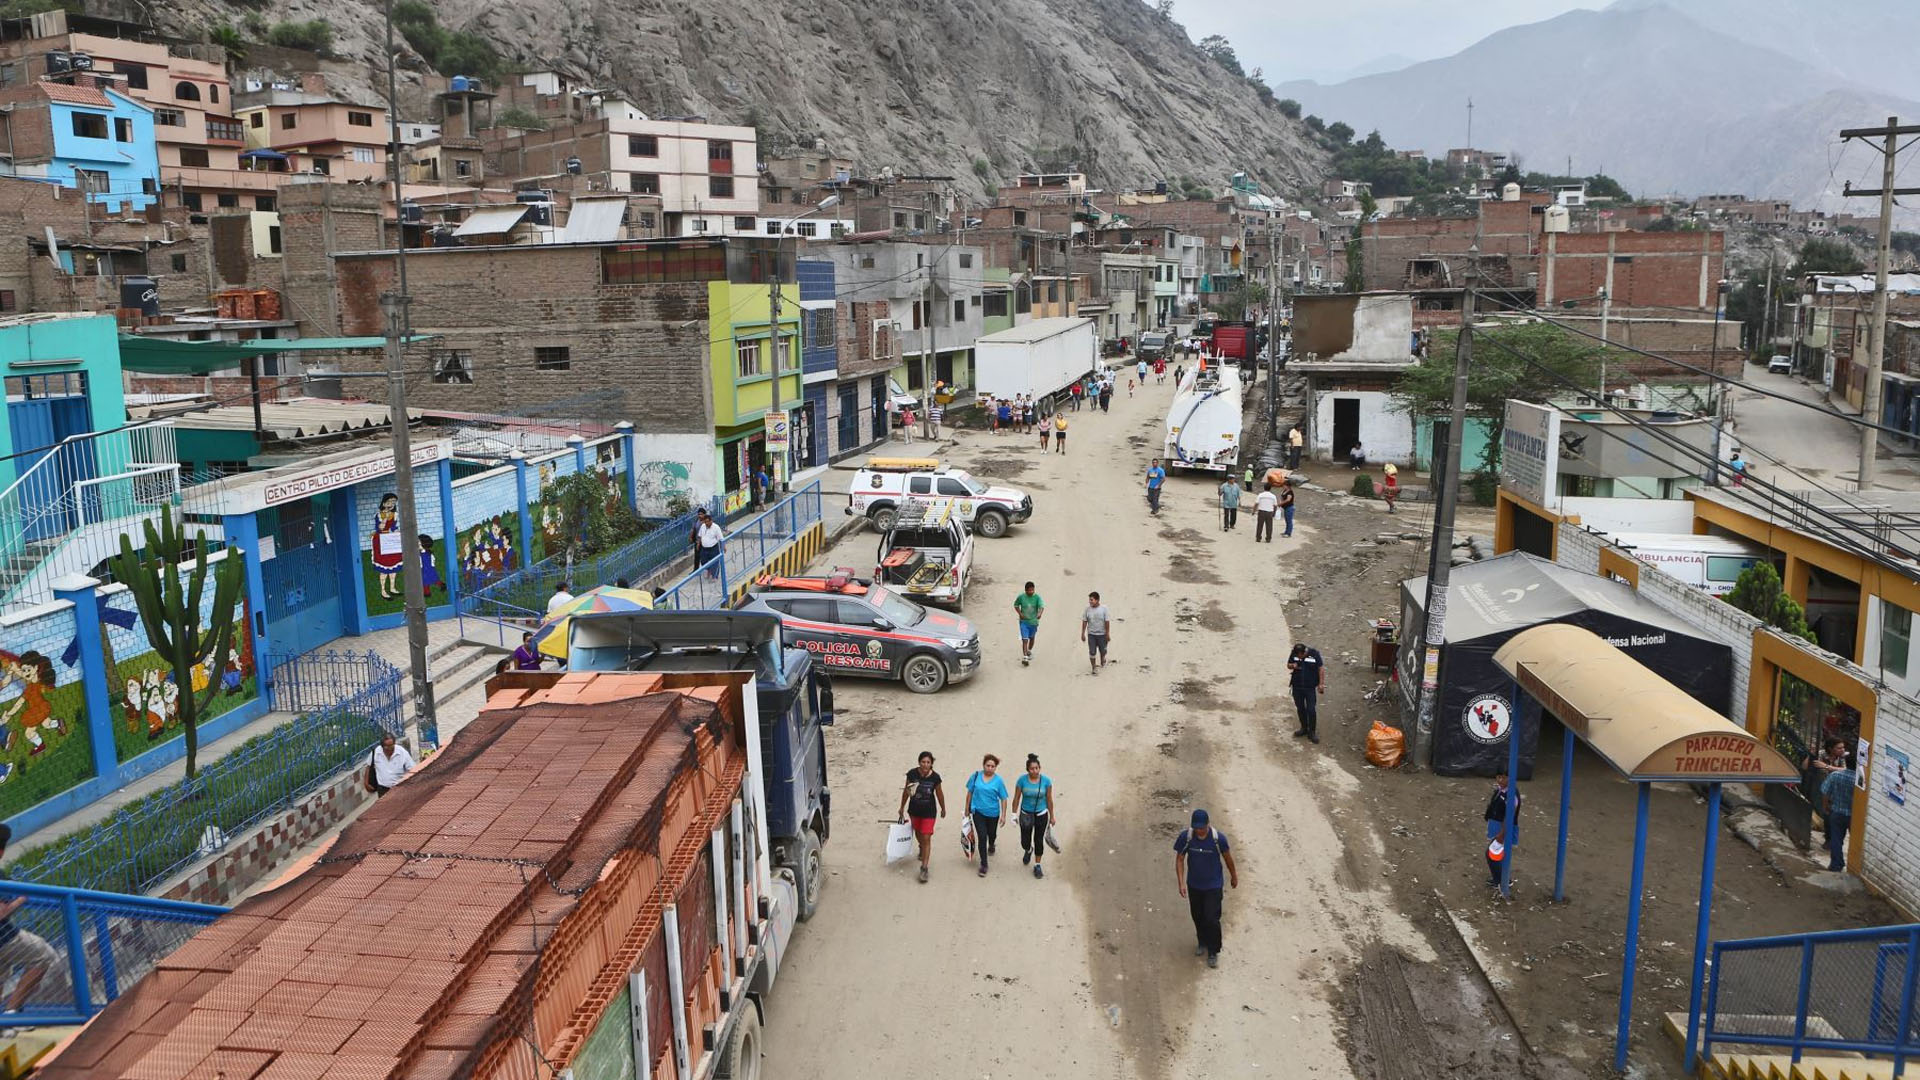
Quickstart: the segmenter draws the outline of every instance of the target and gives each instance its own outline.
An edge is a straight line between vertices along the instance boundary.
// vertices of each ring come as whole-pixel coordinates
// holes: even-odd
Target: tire
[[[869,521],[877,532],[884,533],[891,529],[897,517],[897,513],[894,507],[887,506],[873,510],[869,515]]]
[[[797,910],[797,921],[805,922],[811,919],[817,910],[824,885],[824,876],[822,846],[811,828],[805,828],[795,846],[798,905]]]
[[[984,538],[991,539],[1003,537],[1008,530],[1009,520],[1005,514],[994,510],[987,510],[977,514],[974,525],[976,534]]]
[[[722,1080],[759,1080],[764,1053],[762,1023],[758,1009],[752,999],[740,1002],[743,1013],[734,1026],[729,1038],[718,1059],[713,1076]]]
[[[922,694],[933,694],[944,688],[948,677],[944,663],[934,654],[922,652],[910,656],[901,667],[901,680],[911,692]]]

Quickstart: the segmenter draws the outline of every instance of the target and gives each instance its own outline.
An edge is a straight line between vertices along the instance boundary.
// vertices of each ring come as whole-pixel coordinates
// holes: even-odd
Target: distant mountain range
[[[1836,137],[1841,128],[1873,125],[1897,114],[1919,121],[1920,72],[1908,55],[1920,39],[1920,4],[1912,0],[1861,0],[1843,11],[1810,8],[1803,0],[1623,0],[1602,11],[1581,10],[1496,32],[1455,55],[1337,83],[1289,82],[1274,89],[1330,123],[1339,119],[1363,133],[1376,128],[1393,147],[1425,149],[1431,157],[1467,144],[1468,100],[1472,99],[1472,145],[1516,154],[1523,169],[1584,175],[1604,171],[1639,195],[1729,193],[1792,199],[1797,205],[1872,212],[1871,201],[1839,196],[1846,179],[1878,186],[1878,155],[1858,144],[1845,148]]]

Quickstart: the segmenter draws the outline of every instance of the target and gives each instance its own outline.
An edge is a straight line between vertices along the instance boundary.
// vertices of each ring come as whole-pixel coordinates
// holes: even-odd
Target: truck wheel
[[[762,1024],[758,1010],[751,1000],[745,1000],[740,1003],[745,1012],[736,1023],[716,1065],[714,1076],[723,1080],[757,1080],[761,1076],[762,1044]]]
[[[811,828],[807,828],[802,831],[797,847],[798,900],[797,919],[802,922],[808,921],[817,910],[824,881],[822,846]]]
[[[869,519],[876,531],[884,533],[891,529],[896,519],[897,513],[893,507],[883,507],[875,510],[869,515]]]
[[[931,694],[943,689],[947,681],[947,673],[944,663],[937,657],[928,653],[921,653],[911,656],[902,667],[902,680],[910,691],[921,694]]]
[[[983,511],[977,516],[974,524],[976,534],[987,539],[999,538],[1006,534],[1009,523],[1006,515],[997,511]]]

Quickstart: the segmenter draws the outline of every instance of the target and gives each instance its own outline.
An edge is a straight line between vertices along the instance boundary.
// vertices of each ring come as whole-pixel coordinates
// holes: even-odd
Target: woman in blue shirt
[[[990,753],[984,756],[982,768],[970,776],[966,783],[969,800],[969,809],[975,832],[975,842],[979,857],[978,874],[983,877],[988,873],[988,857],[993,854],[998,826],[1005,812],[1009,794],[1005,781],[996,775],[999,758]]]
[[[1015,792],[1019,802],[1019,823],[1023,853],[1023,864],[1032,863],[1034,877],[1044,877],[1041,862],[1045,849],[1046,832],[1054,819],[1052,780],[1042,773],[1038,755],[1028,754],[1026,761],[1026,772],[1016,780]]]

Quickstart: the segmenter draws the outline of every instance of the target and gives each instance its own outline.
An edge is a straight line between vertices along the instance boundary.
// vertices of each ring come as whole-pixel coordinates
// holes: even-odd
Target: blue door
[[[62,440],[91,431],[91,416],[85,393],[63,393],[67,382],[59,376],[35,376],[17,380],[24,384],[24,395],[9,395],[8,424],[15,453],[14,476],[25,480],[18,492],[27,541],[58,537],[85,523],[100,520],[99,512],[82,519],[77,512],[84,499],[97,499],[97,488],[75,488],[82,481],[95,478],[94,448],[88,440],[60,447]]]
[[[276,655],[299,655],[328,643],[345,632],[335,551],[326,529],[328,499],[324,496],[276,508],[280,516],[273,533],[275,540],[274,557],[261,563],[270,649]]]

